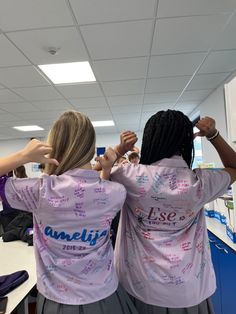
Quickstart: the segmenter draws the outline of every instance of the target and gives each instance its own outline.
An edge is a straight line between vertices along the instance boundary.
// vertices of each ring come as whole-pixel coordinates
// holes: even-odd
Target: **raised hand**
[[[102,168],[102,169],[106,170],[110,170],[115,162],[117,158],[115,151],[110,147],[108,147],[104,155],[104,156],[97,157],[96,160],[97,161],[99,162]]]
[[[122,156],[127,152],[130,151],[134,148],[134,144],[136,143],[138,139],[136,133],[130,131],[126,131],[120,134],[120,144],[115,147],[116,154],[117,152],[120,158]]]
[[[51,146],[36,139],[34,139],[30,141],[21,152],[21,153],[23,157],[24,163],[31,162],[43,163],[47,163],[54,164],[58,166],[59,164],[57,160],[52,158],[48,158],[46,155],[52,152],[52,148]]]
[[[215,135],[217,131],[215,125],[215,121],[213,118],[207,117],[205,117],[201,119],[196,123],[196,126],[199,130],[200,131],[196,133],[195,132],[194,137],[199,136],[204,137],[202,136],[207,136],[205,137],[210,138]]]

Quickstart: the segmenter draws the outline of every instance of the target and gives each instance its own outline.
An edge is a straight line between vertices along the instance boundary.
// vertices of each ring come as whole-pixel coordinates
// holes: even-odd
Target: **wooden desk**
[[[8,294],[8,302],[7,307],[6,314],[9,314],[21,303],[21,311],[28,313],[28,308],[23,306],[27,304],[21,301],[25,300],[24,299],[35,285],[37,280],[36,275],[36,267],[34,253],[34,249],[32,246],[28,246],[28,244],[21,241],[5,242],[4,243],[0,237],[0,275],[4,275],[12,273],[16,271],[22,270],[26,270],[28,272],[29,276],[28,280],[23,283],[18,287]]]

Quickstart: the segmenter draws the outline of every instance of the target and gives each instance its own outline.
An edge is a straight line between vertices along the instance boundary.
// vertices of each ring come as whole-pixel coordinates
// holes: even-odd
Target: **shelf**
[[[211,232],[227,245],[236,252],[236,244],[232,242],[226,233],[226,226],[220,223],[220,222],[213,218],[206,217],[206,219],[207,229]]]

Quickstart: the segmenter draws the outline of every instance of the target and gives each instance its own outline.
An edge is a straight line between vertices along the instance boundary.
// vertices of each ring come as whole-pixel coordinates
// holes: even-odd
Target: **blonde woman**
[[[39,293],[37,308],[37,314],[48,313],[81,313],[86,314],[125,313],[137,313],[125,292],[118,287],[118,280],[113,264],[113,252],[109,235],[110,225],[112,220],[123,205],[126,195],[124,187],[120,184],[100,179],[98,172],[92,169],[90,162],[95,152],[95,131],[89,119],[81,113],[70,111],[64,113],[54,124],[49,134],[48,140],[49,146],[36,140],[31,141],[22,151],[0,160],[0,175],[27,162],[47,163],[44,173],[41,178],[25,179],[2,179],[0,186],[1,196],[13,207],[33,213],[34,221],[34,242],[37,271],[37,286]],[[100,159],[101,163],[106,164],[105,160]],[[49,154],[47,159],[44,154]]]

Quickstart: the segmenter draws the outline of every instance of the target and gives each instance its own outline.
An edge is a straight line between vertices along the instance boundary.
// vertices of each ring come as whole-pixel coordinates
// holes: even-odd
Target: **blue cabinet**
[[[219,262],[219,253],[217,248],[215,245],[218,241],[216,237],[212,234],[209,233],[209,240],[210,244],[212,261],[213,263],[216,276],[216,283],[217,287],[216,291],[212,297],[211,296],[211,300],[212,300],[215,312],[215,314],[222,314],[222,310],[221,291],[220,275]]]
[[[212,297],[213,306],[216,314],[231,314],[236,313],[236,302],[235,291],[236,269],[236,252],[234,251],[213,234],[209,231],[209,238],[211,250],[213,264],[215,269],[217,285],[217,289],[215,293]]]

